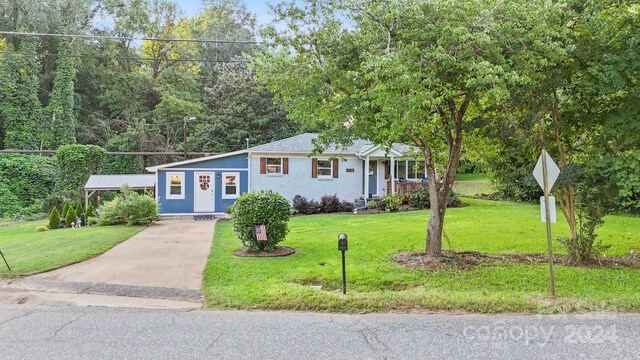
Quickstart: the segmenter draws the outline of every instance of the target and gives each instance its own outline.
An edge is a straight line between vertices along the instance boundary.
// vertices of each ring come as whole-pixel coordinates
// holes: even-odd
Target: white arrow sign
[[[544,155],[546,155],[547,174],[547,178],[548,192],[552,189],[560,173],[560,169],[547,152],[545,150]],[[533,174],[538,183],[544,192],[544,183],[542,159],[543,154],[541,154],[536,165],[534,169]]]

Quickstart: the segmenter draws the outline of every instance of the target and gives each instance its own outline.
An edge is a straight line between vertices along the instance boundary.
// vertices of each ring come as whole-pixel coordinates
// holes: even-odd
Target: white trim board
[[[374,156],[373,153],[379,150],[385,155],[391,155],[392,153],[397,156],[401,156],[403,154],[392,147],[390,147],[388,152],[387,154],[386,149],[382,149],[381,145],[376,145],[372,147],[357,155],[364,156]],[[383,157],[380,155],[376,156],[379,157]]]

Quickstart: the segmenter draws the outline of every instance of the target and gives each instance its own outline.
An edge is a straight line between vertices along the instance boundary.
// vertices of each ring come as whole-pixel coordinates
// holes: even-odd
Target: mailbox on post
[[[338,246],[338,250],[343,252],[348,250],[348,244],[347,235],[343,233],[339,235]]]
[[[346,234],[342,233],[341,233],[338,238],[338,250],[341,252],[342,256],[342,268],[343,282],[342,286],[343,294],[346,294],[346,276],[345,257],[345,253],[348,249],[348,238]]]

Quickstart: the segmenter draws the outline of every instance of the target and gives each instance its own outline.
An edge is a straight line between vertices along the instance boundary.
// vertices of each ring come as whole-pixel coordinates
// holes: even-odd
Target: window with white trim
[[[185,179],[184,172],[166,172],[166,199],[185,199]]]
[[[266,158],[266,173],[271,175],[282,174],[283,174],[282,158]]]
[[[222,195],[222,199],[234,199],[239,197],[240,193],[240,173],[222,173],[223,188]]]
[[[328,159],[318,159],[317,162],[317,177],[320,178],[332,178],[333,176],[333,170],[332,161]]]
[[[397,160],[396,163],[396,172],[395,176],[399,179],[402,178],[414,180],[419,180],[425,178],[425,161],[407,160]]]

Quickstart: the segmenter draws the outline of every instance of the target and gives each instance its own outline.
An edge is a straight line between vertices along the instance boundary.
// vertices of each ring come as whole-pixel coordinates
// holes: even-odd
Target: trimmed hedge
[[[353,212],[355,205],[347,201],[340,201],[336,194],[332,195],[326,195],[322,197],[320,203],[312,199],[310,200],[300,195],[296,195],[292,201],[293,207],[297,212],[299,214],[306,215],[322,213]]]

